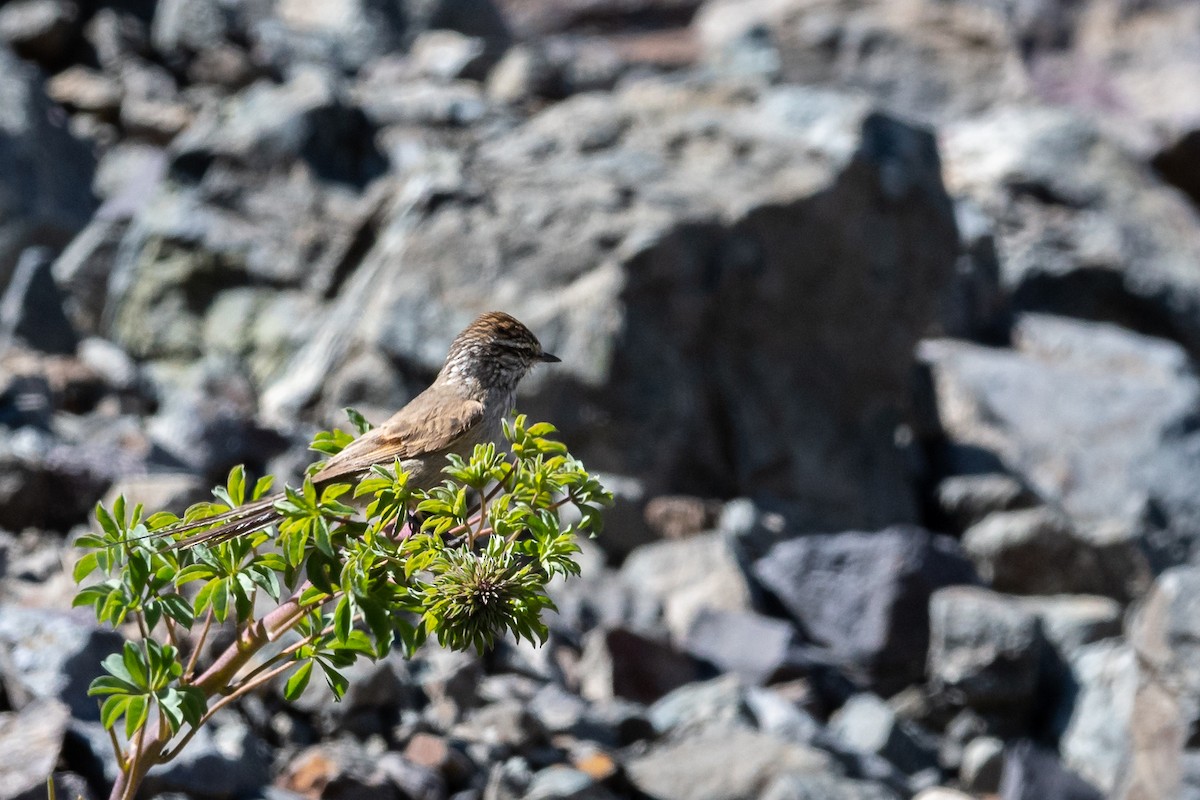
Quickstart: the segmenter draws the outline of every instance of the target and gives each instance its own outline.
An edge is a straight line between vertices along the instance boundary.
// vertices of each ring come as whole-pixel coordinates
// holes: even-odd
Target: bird
[[[449,454],[469,458],[476,445],[500,440],[503,420],[513,407],[517,386],[536,364],[561,362],[559,357],[546,352],[534,334],[525,325],[505,312],[493,311],[481,314],[453,340],[444,363],[432,384],[380,425],[360,436],[331,458],[310,478],[318,489],[331,484],[355,480],[376,465],[391,467],[397,458],[408,475],[408,486],[419,491],[440,484]],[[175,546],[183,549],[201,543],[215,544],[264,529],[283,519],[274,505],[286,496],[281,493],[232,509],[222,514],[165,528],[162,532],[177,535]]]

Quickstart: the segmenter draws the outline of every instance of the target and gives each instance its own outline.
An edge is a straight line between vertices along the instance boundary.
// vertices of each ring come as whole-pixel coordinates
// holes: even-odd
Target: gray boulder
[[[1200,253],[1200,217],[1186,199],[1156,178],[1148,167],[1086,117],[1061,109],[1009,108],[949,126],[945,132],[947,179],[955,192],[970,197],[997,221],[997,246],[1004,255],[1001,276],[1017,310],[1034,310],[1115,322],[1148,333],[1176,338],[1195,354],[1200,348],[1200,328],[1196,311],[1200,301],[1200,274],[1194,268]]]
[[[1015,325],[1013,349],[988,348],[955,340],[924,341],[919,356],[930,372],[941,429],[948,443],[950,471],[970,472],[970,464],[956,458],[954,451],[987,452],[1043,498],[1067,512],[1076,535],[1088,540],[1087,548],[1126,564],[1101,565],[1079,579],[1096,584],[1133,579],[1118,597],[1136,592],[1141,549],[1149,553],[1151,569],[1188,560],[1200,511],[1195,492],[1198,437],[1190,421],[1200,396],[1200,384],[1182,347],[1110,325],[1023,314]]]
[[[941,187],[936,148],[928,133],[878,114],[857,98],[785,87],[755,95],[723,87],[644,80],[610,96],[580,96],[552,107],[509,131],[486,138],[467,164],[451,150],[419,162],[402,196],[388,206],[374,246],[345,285],[325,325],[263,397],[269,418],[287,420],[317,396],[331,367],[363,340],[411,369],[429,372],[439,366],[449,340],[479,310],[502,305],[530,324],[565,364],[533,376],[521,408],[538,417],[552,418],[591,467],[641,479],[649,496],[672,492],[782,496],[795,505],[801,522],[833,529],[916,519],[915,494],[893,428],[907,416],[907,367],[914,342],[933,315],[937,296],[951,272],[957,247],[951,203]]]
[[[929,642],[929,597],[943,586],[976,581],[974,571],[954,541],[914,527],[897,527],[874,533],[857,532],[801,537],[777,545],[753,566],[754,576],[783,606],[805,635],[825,648],[842,663],[865,674],[871,683],[884,691],[893,691],[922,676]]]
[[[54,699],[41,699],[28,704],[19,712],[12,711],[0,713],[0,752],[5,753],[0,765],[0,797],[4,800],[31,800],[46,796],[46,782],[58,763],[70,717],[69,708]]]

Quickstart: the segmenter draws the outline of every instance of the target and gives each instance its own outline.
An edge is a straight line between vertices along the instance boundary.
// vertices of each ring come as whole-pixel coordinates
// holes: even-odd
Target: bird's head
[[[481,315],[456,337],[450,348],[443,371],[448,376],[457,376],[478,381],[487,388],[515,388],[516,384],[535,364],[560,362],[559,358],[544,351],[536,336],[522,323],[505,312],[488,312]]]

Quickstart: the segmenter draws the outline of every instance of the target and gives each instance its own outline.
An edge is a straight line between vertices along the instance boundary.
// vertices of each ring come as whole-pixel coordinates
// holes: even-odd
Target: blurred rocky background
[[[354,799],[962,800],[1150,800],[1200,797],[1200,567],[1200,113],[1200,4],[1192,0],[243,0],[6,0],[0,13],[0,800],[44,797],[44,776],[56,773],[60,797],[103,798],[116,768],[85,687],[119,639],[71,609],[71,546],[97,500],[121,492],[154,508],[182,509],[236,463],[296,478],[309,436],[352,404],[379,422],[434,376],[451,337],[480,310],[512,311],[564,360],[528,380],[521,410],[558,425],[566,441],[619,495],[604,536],[587,547],[584,578],[559,587],[550,643],[540,650],[506,644],[481,658],[429,649],[413,660],[358,665],[351,695],[337,705],[317,686],[296,706],[269,691],[226,713],[147,789],[158,800]]]

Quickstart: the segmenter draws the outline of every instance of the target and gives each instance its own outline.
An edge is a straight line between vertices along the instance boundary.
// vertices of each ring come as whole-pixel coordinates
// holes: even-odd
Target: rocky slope
[[[6,0],[0,6],[0,745],[0,799],[40,797],[52,769],[65,796],[103,797],[116,769],[86,684],[119,640],[69,609],[71,546],[96,500],[122,492],[158,509],[186,506],[237,462],[294,478],[306,463],[305,441],[352,404],[379,421],[430,381],[452,336],[478,311],[502,307],[526,321],[564,362],[530,379],[520,409],[549,421],[619,495],[604,537],[588,548],[583,578],[558,587],[551,642],[539,651],[506,643],[482,658],[429,649],[414,660],[359,665],[351,694],[338,705],[316,687],[297,705],[270,691],[227,713],[147,788],[157,798],[483,798],[844,799],[1001,797],[1007,800],[1200,797],[1200,685],[1193,651],[1200,636],[1200,437],[1200,6],[1191,1],[901,0]]]

